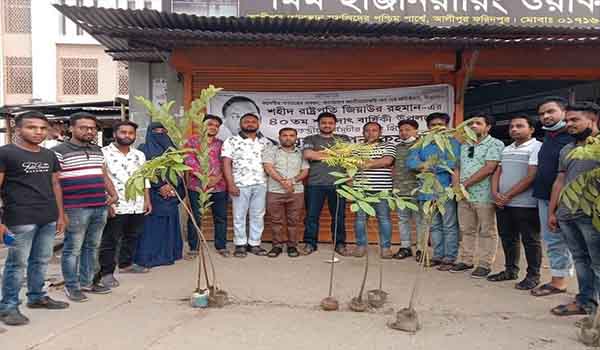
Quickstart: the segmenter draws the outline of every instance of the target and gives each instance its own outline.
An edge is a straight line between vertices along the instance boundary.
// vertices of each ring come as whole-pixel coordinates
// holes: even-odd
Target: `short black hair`
[[[538,110],[544,105],[550,103],[555,103],[563,110],[565,110],[568,104],[568,100],[564,98],[559,96],[549,96],[544,98],[538,103],[536,107],[536,111],[540,111]]]
[[[534,119],[531,117],[527,115],[513,115],[515,116],[511,116],[509,120],[511,121],[515,119],[525,119],[527,123],[530,128],[534,128],[536,123]]]
[[[435,112],[430,114],[425,118],[426,122],[426,123],[429,127],[430,122],[435,119],[443,119],[446,125],[448,125],[450,121],[451,118],[450,118],[449,114],[440,112]]]
[[[600,116],[600,106],[597,104],[593,102],[585,101],[581,101],[583,102],[578,102],[567,105],[566,110],[568,112],[569,111],[584,112],[590,113],[598,117]]]
[[[282,133],[286,131],[294,131],[296,134],[297,136],[297,130],[293,128],[289,127],[285,127],[281,129],[280,129],[278,133],[280,137]]]
[[[467,121],[468,119],[477,118],[483,118],[487,126],[493,126],[495,123],[495,118],[492,116],[488,114],[482,113],[476,113],[467,117]]]
[[[71,115],[70,114],[69,120],[69,124],[70,126],[74,126],[78,120],[84,119],[93,120],[97,125],[98,123],[97,119],[93,114],[86,112],[78,112]]]
[[[374,121],[370,121],[366,123],[363,126],[363,132],[365,131],[368,125],[377,125],[380,131],[382,131],[382,127],[380,123]]]
[[[215,115],[211,114],[206,114],[203,120],[204,121],[210,120],[214,120],[217,121],[221,126],[223,123],[223,122],[221,118]]]
[[[244,118],[249,117],[253,117],[260,121],[260,119],[258,115],[255,114],[257,113],[245,113],[240,119],[240,125],[241,123],[242,122]]]
[[[398,130],[401,126],[405,125],[409,125],[418,130],[419,129],[419,125],[417,121],[413,119],[403,119],[398,122]]]
[[[335,114],[330,112],[325,111],[325,112],[320,113],[316,120],[318,124],[322,118],[333,118],[336,123],[337,123],[337,118]]]
[[[225,110],[231,105],[237,102],[248,102],[254,105],[259,115],[260,113],[260,109],[256,103],[251,99],[247,97],[243,96],[233,96],[235,97],[231,97],[228,101],[226,101],[222,108],[222,116],[226,116]]]
[[[117,121],[117,122],[113,124],[113,132],[116,132],[120,127],[125,126],[129,126],[134,128],[134,130],[137,130],[138,128],[138,124],[128,120],[120,120],[122,121]]]
[[[14,120],[15,122],[15,126],[17,127],[21,127],[25,119],[37,119],[42,120],[48,123],[49,122],[46,116],[42,113],[38,111],[27,111],[25,112],[20,114],[16,116]]]

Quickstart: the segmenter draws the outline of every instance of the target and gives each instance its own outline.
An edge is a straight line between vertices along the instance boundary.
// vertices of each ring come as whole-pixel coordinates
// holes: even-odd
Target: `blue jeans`
[[[213,202],[210,208],[213,217],[214,227],[214,240],[215,248],[218,250],[226,248],[227,220],[227,192],[215,192],[211,194],[209,201]],[[199,197],[199,193],[195,191],[189,190],[189,197],[191,210],[198,225],[201,226],[201,214],[198,201]],[[198,250],[198,245],[199,237],[193,224],[191,219],[188,219],[187,225],[188,229],[187,238],[190,250],[194,251]]]
[[[417,243],[419,243],[424,232],[425,226],[423,220],[423,216],[421,211],[421,207],[419,205],[419,210],[415,211],[407,208],[403,209],[397,209],[400,235],[401,247],[410,249],[412,244],[411,241],[411,236],[412,230],[411,219],[415,221],[416,230],[417,234]]]
[[[549,200],[538,200],[538,211],[543,242],[545,243],[549,262],[551,269],[551,275],[554,277],[568,277],[573,275],[573,261],[571,253],[563,236],[559,230],[552,232],[548,226],[548,210]]]
[[[598,304],[598,299],[600,291],[600,232],[594,228],[590,217],[581,217],[576,219],[566,221],[560,220],[559,223],[563,235],[572,254],[575,265],[575,269],[579,287],[579,292],[576,298],[577,303],[585,309],[588,313],[593,314]]]
[[[327,200],[331,218],[331,225],[332,241],[335,241],[335,246],[344,246],[346,241],[345,218],[345,201],[343,197],[337,196],[336,186],[330,185],[309,185],[305,187],[306,211],[304,238],[305,243],[317,248],[320,224],[320,217],[324,204],[325,200]],[[336,217],[336,207],[340,207],[338,208]],[[337,222],[337,233],[335,230]]]
[[[433,255],[432,259],[442,261],[446,263],[453,263],[458,256],[458,218],[456,212],[456,202],[452,200],[448,200],[444,205],[445,210],[444,215],[437,213],[431,220],[431,244],[433,247]]]
[[[103,230],[107,220],[107,207],[78,208],[64,209],[70,224],[66,227],[62,260],[62,271],[65,282],[65,287],[68,289],[78,290],[82,286],[88,286],[92,284],[94,275],[97,269],[98,251]]]
[[[32,303],[41,300],[46,294],[43,289],[48,263],[53,253],[53,244],[56,233],[56,222],[43,225],[22,225],[7,227],[11,232],[15,234],[15,241],[14,246],[9,247],[8,255],[5,264],[2,281],[2,299],[0,303],[0,310],[6,310],[17,307],[19,303],[19,294],[25,274],[25,270],[27,269],[28,302]]]
[[[379,242],[381,248],[390,248],[391,244],[391,238],[392,228],[390,216],[390,208],[387,201],[383,200],[378,203],[371,203],[371,204],[375,210],[379,229]],[[367,215],[363,210],[356,212],[355,229],[357,246],[367,246],[367,234],[366,230],[367,224]]]
[[[260,246],[262,235],[264,228],[264,219],[266,203],[266,196],[267,188],[265,184],[241,187],[239,187],[240,192],[240,196],[231,196],[233,213],[234,237],[234,244],[237,246],[243,246],[247,245],[254,246]],[[249,215],[249,235],[246,234],[246,220]]]

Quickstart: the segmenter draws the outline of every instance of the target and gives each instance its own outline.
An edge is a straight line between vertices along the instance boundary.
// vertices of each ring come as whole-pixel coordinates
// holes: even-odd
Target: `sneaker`
[[[468,270],[473,269],[474,266],[463,263],[457,263],[459,264],[455,264],[451,269],[450,267],[449,272],[454,273],[463,272]]]
[[[47,296],[45,296],[41,299],[27,304],[27,307],[33,309],[41,309],[56,310],[67,309],[69,306],[69,304],[65,302],[59,301],[54,300]]]
[[[64,292],[65,290],[65,294],[69,300],[76,302],[85,302],[89,300],[87,296],[79,289],[70,289],[66,287],[65,286]]]
[[[365,256],[367,252],[366,250],[366,246],[357,245],[352,254],[353,258],[354,257],[360,258]]]
[[[471,277],[474,278],[480,279],[485,278],[490,274],[491,270],[488,268],[486,268],[479,266],[471,273]]]
[[[109,274],[104,276],[100,279],[100,283],[104,286],[111,288],[114,288],[119,287],[120,284],[116,278],[111,274]]]
[[[391,259],[393,258],[393,254],[390,248],[382,248],[381,251],[380,255],[382,259]]]
[[[136,264],[133,264],[124,268],[120,268],[119,271],[121,273],[131,273],[138,274],[143,273],[147,273],[151,270],[149,268],[141,266]]]
[[[11,326],[18,326],[25,325],[29,323],[29,319],[25,316],[21,314],[18,308],[11,308],[0,313],[0,320],[5,324]]]
[[[81,289],[84,292],[95,294],[108,294],[112,292],[112,291],[109,287],[102,285],[98,283],[92,283],[91,285],[87,286],[82,286]]]

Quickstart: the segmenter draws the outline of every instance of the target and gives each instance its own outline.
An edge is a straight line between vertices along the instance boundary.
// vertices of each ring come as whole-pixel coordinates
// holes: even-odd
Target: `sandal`
[[[553,286],[549,283],[546,283],[539,287],[532,290],[531,289],[531,293],[533,296],[540,297],[547,296],[557,294],[566,293],[567,289],[560,289]]]
[[[535,288],[539,283],[539,280],[530,278],[525,278],[520,282],[515,285],[515,288],[519,290],[531,290]]]
[[[295,247],[288,247],[287,250],[288,257],[294,258],[299,256],[300,254],[297,248]]]
[[[500,282],[514,280],[518,279],[518,274],[504,270],[505,271],[498,272],[500,273],[493,274],[487,277],[487,280],[491,282]]]
[[[267,256],[273,258],[275,258],[279,256],[282,252],[283,251],[281,247],[276,247],[278,246],[274,247],[268,252]]]
[[[352,254],[352,252],[344,245],[340,245],[342,244],[335,246],[335,252],[340,255],[345,257],[347,256],[351,256]]]
[[[551,309],[551,313],[557,316],[562,316],[583,315],[588,315],[588,314],[585,310],[585,309],[580,306],[575,302],[571,302],[573,303],[567,304],[559,305]]]
[[[267,251],[263,248],[259,246],[249,246],[248,251],[253,254],[259,256],[265,256],[267,255]]]
[[[411,249],[409,248],[400,248],[397,253],[396,252],[393,256],[394,259],[400,259],[398,260],[404,259],[413,255]]]
[[[240,258],[244,258],[247,256],[246,247],[244,246],[236,246],[234,252],[234,257]]]
[[[219,249],[218,248],[217,253],[221,255],[221,256],[226,258],[230,256],[230,252],[226,249]]]
[[[306,256],[311,254],[315,252],[317,248],[309,244],[305,244],[303,248],[302,249],[302,254]]]

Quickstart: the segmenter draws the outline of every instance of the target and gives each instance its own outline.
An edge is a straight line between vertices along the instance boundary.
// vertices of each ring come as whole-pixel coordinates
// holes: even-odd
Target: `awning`
[[[79,25],[101,43],[115,60],[159,62],[165,58],[164,54],[178,47],[214,45],[231,46],[274,46],[319,48],[328,47],[414,46],[421,47],[442,47],[459,49],[491,47],[507,47],[600,46],[600,28],[526,27],[479,25],[467,25],[451,27],[438,27],[403,22],[381,23],[366,23],[328,19],[319,20],[279,17],[206,17],[184,14],[161,12],[154,10],[132,10],[54,5],[59,11]]]

